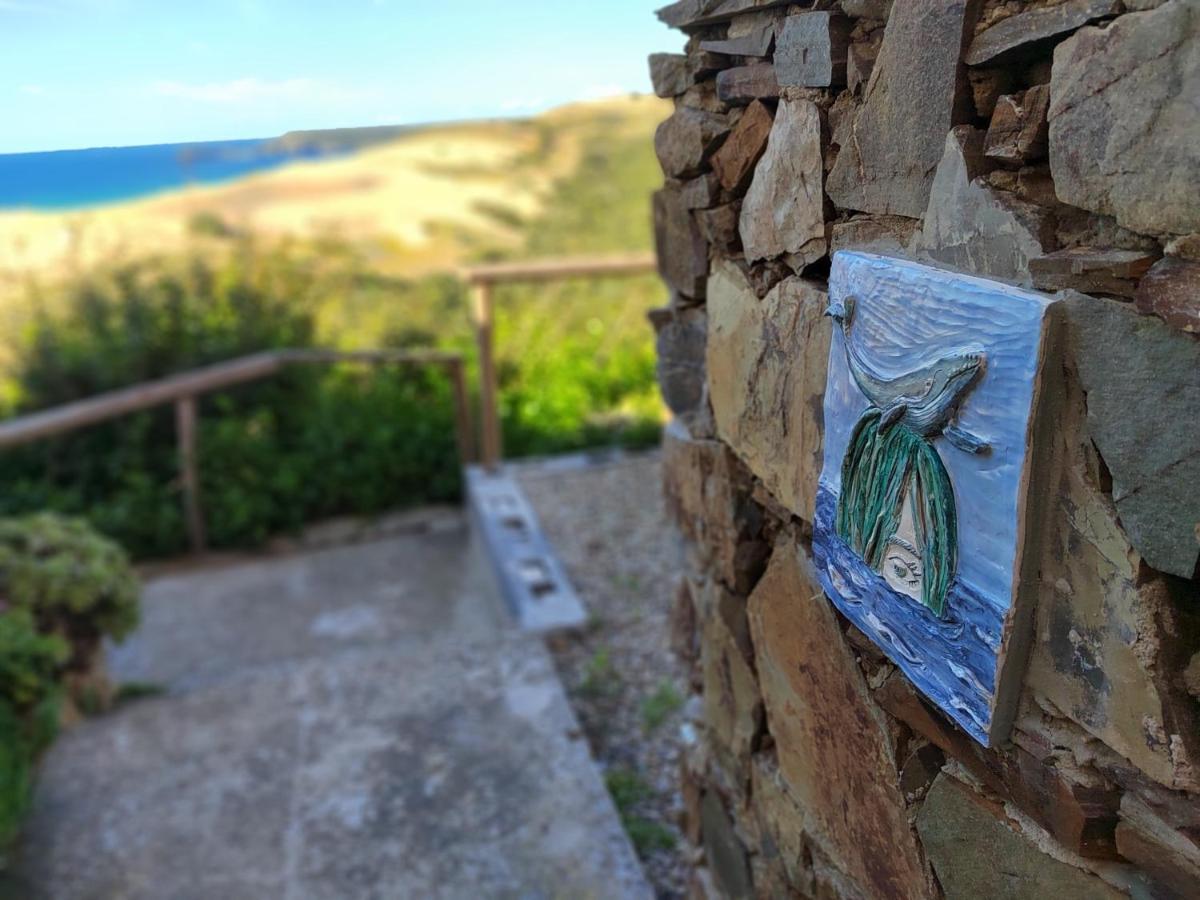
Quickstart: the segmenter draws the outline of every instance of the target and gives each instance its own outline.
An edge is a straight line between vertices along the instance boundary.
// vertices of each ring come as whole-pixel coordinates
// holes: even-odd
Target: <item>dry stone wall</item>
[[[1200,0],[820,0],[813,6],[766,0],[680,0],[658,14],[686,37],[685,52],[651,57],[653,89],[677,105],[655,139],[665,181],[653,204],[660,266],[672,302],[654,313],[663,393],[675,418],[664,440],[664,490],[688,551],[676,598],[675,647],[689,663],[703,723],[682,767],[686,834],[696,845],[695,896],[862,898],[1200,898],[1200,114]],[[830,255],[846,248],[910,258],[1058,294],[1065,322],[1046,374],[1055,402],[1054,428],[1038,451],[1048,475],[1032,643],[1011,738],[995,749],[981,747],[922,697],[899,670],[823,597],[810,552],[815,491],[822,460],[823,396],[831,328],[823,312]]]

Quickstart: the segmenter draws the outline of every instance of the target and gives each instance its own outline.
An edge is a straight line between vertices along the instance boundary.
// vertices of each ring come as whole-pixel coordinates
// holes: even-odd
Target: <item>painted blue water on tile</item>
[[[987,745],[987,733],[1002,617],[995,606],[959,578],[952,582],[943,619],[939,619],[924,606],[894,590],[864,562],[836,533],[835,522],[837,498],[823,485],[817,495],[813,550],[822,585],[836,607],[872,639],[922,691],[977,740]]]
[[[940,622],[920,604],[894,591],[836,536],[834,521],[843,458],[855,425],[871,404],[854,382],[846,363],[844,334],[834,327],[824,404],[825,444],[813,543],[826,589],[837,606],[905,671],[917,687],[982,743],[987,744],[1003,626],[1012,603],[1020,537],[1023,477],[1043,322],[1053,298],[1012,286],[877,255],[841,251],[833,256],[829,294],[833,305],[855,296],[855,313],[848,339],[883,373],[898,374],[916,369],[954,352],[983,351],[987,369],[962,403],[955,424],[992,445],[988,455],[966,454],[939,436],[932,441],[949,474],[956,500],[959,556],[945,621]]]

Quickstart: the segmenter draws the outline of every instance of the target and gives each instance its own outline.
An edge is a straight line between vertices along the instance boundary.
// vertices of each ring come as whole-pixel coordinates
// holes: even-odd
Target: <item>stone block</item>
[[[701,563],[710,567],[719,581],[735,593],[746,594],[759,577],[769,548],[762,539],[762,518],[760,509],[752,500],[753,481],[749,473],[723,442],[691,438],[679,422],[672,422],[663,433],[663,468],[664,492],[667,509],[685,537],[698,549]]]
[[[746,259],[751,262],[781,256],[793,269],[798,270],[824,256],[827,248],[824,219],[823,173],[820,112],[814,103],[803,100],[784,100],[779,105],[765,151],[756,168],[742,207],[740,228]]]
[[[694,214],[702,234],[709,245],[720,255],[729,256],[741,249],[739,225],[741,201],[734,201],[711,209],[697,210]]]
[[[904,217],[858,215],[848,220],[833,224],[831,234],[831,254],[841,250],[857,250],[891,256],[907,256],[920,229],[920,221]]]
[[[753,64],[726,69],[717,74],[716,83],[717,97],[724,102],[735,105],[744,105],[756,100],[776,98],[779,96],[779,85],[777,81],[774,67],[769,63],[755,63]]]
[[[1195,527],[1200,520],[1200,434],[1195,417],[1200,405],[1200,343],[1153,317],[1139,316],[1131,307],[1109,300],[1069,293],[1066,300],[1073,353],[1087,401],[1087,429],[1112,475],[1112,496],[1122,524],[1133,546],[1153,568],[1185,578],[1194,577],[1200,552]]]
[[[758,685],[752,666],[753,658],[749,640],[744,598],[736,596],[715,582],[710,581],[703,587],[699,610],[701,621],[701,658],[705,723],[716,750],[727,770],[733,772],[748,771],[750,755],[756,747],[763,725],[763,708]]]
[[[652,88],[656,95],[663,98],[671,98],[682,94],[690,87],[694,80],[693,75],[688,63],[688,58],[685,54],[656,53],[649,56],[649,66]]]
[[[658,126],[655,136],[655,150],[664,174],[669,178],[690,178],[700,174],[711,154],[718,148],[728,129],[726,116],[682,106]]]
[[[846,88],[853,93],[861,94],[865,89],[879,55],[880,46],[876,43],[858,42],[850,45],[847,50],[846,65]]]
[[[702,802],[702,825],[705,854],[709,869],[720,891],[720,896],[729,900],[751,900],[754,896],[754,887],[751,877],[747,851],[737,834],[733,823],[716,792],[707,791]]]
[[[1092,873],[1062,861],[1047,853],[1035,835],[1026,834],[1018,823],[1008,819],[1002,806],[987,799],[957,779],[944,773],[935,780],[917,818],[917,827],[925,850],[947,898],[994,898],[998,900],[1025,900],[1035,895],[1064,900],[1129,900],[1126,892],[1117,890]]]
[[[829,601],[824,597],[808,552],[785,533],[779,537],[766,572],[751,595],[749,606],[750,626],[768,722],[785,782],[806,816],[814,840],[863,896],[922,898],[937,896],[911,828],[895,762],[896,751],[887,717],[876,707]]]
[[[987,132],[984,144],[984,155],[992,160],[1006,165],[1021,166],[1044,158],[1046,154],[1048,128],[1046,116],[1049,104],[1049,84],[1033,86],[1021,94],[1002,96],[998,98]]]
[[[669,27],[690,30],[707,25],[726,21],[741,15],[788,5],[792,0],[680,0],[658,10],[656,16]]]
[[[1055,48],[1049,114],[1049,158],[1059,200],[1065,203],[1115,217],[1119,225],[1139,232],[1183,234],[1200,230],[1200,143],[1197,139],[1195,98],[1200,95],[1200,7],[1192,0],[1172,0],[1153,10],[1121,16],[1105,29],[1086,26]]]
[[[769,56],[775,40],[775,31],[774,22],[761,22],[741,35],[720,40],[707,40],[700,42],[701,49],[711,53],[732,56],[763,58]]]
[[[803,863],[811,851],[806,831],[806,813],[791,794],[783,777],[773,754],[763,753],[755,755],[751,773],[751,795],[762,846],[760,852],[779,859],[790,886],[805,896],[812,896],[814,891],[813,874]]]
[[[969,126],[958,126],[946,136],[943,157],[937,168],[922,230],[917,242],[918,254],[974,274],[1009,280],[1025,286],[1033,285],[1028,262],[1055,248],[1052,218],[1045,209],[994,189],[975,174],[980,171],[982,134]]]
[[[653,213],[658,271],[668,286],[686,298],[697,299],[703,298],[708,266],[708,249],[697,223],[687,206],[678,184],[669,183],[655,194],[653,200]]]
[[[813,11],[792,15],[783,20],[779,29],[774,60],[778,82],[782,87],[823,87],[846,85],[846,65],[851,23],[846,17],[830,11]]]
[[[913,0],[893,7],[872,80],[854,126],[855,140],[843,145],[826,185],[830,197],[839,208],[874,213],[921,217],[926,209],[934,172],[944,152],[945,137],[951,126],[965,119],[968,105],[963,91],[959,57],[972,21],[967,0]]]
[[[1176,329],[1194,335],[1200,334],[1200,262],[1173,257],[1166,257],[1153,265],[1139,283],[1136,294],[1136,306],[1141,313],[1155,315]]]
[[[809,522],[813,520],[817,478],[822,464],[823,400],[831,330],[824,314],[827,297],[815,284],[795,277],[781,282],[760,301],[738,268],[728,262],[714,265],[708,304],[710,323],[707,356],[711,396],[717,431],[784,507]]]
[[[845,14],[854,18],[863,18],[885,22],[889,19],[892,4],[892,0],[841,0],[839,5]]]
[[[765,151],[773,122],[772,114],[763,103],[756,101],[749,105],[720,149],[713,155],[711,164],[721,186],[728,191],[741,191],[747,186],[755,166]]]
[[[1200,883],[1200,809],[1184,795],[1164,798],[1143,798],[1131,792],[1122,797],[1121,820],[1116,829],[1117,845],[1121,855],[1146,872],[1155,883],[1151,896],[1182,900],[1194,896]],[[1154,803],[1155,799],[1161,799],[1166,802]]]
[[[691,210],[709,208],[716,205],[720,202],[721,195],[719,179],[714,172],[708,172],[702,175],[682,183],[679,188],[680,196],[684,208]]]
[[[974,38],[965,56],[965,62],[972,66],[984,64],[998,65],[1009,63],[1019,49],[1045,42],[1073,31],[1088,23],[1123,11],[1121,0],[1067,0],[1060,3],[1028,10],[1009,17],[985,29]]]
[[[1093,319],[1083,346],[1088,347],[1086,414],[1080,386],[1068,381],[1057,414],[1053,442],[1044,449],[1058,471],[1048,487],[1054,503],[1049,512],[1041,556],[1035,638],[1026,675],[1026,687],[1155,780],[1170,787],[1196,789],[1200,757],[1200,722],[1180,676],[1196,640],[1175,583],[1147,569],[1122,526],[1130,524],[1101,487],[1104,476],[1093,444],[1105,453],[1101,433],[1111,442],[1110,428],[1118,428],[1118,440],[1137,436],[1140,424],[1159,420],[1157,410],[1174,402],[1140,380],[1126,353],[1138,354],[1137,341],[1118,328],[1096,327]],[[1128,395],[1135,409],[1109,424],[1112,385],[1128,378],[1141,388]],[[1102,305],[1101,321],[1110,306],[1138,321],[1167,331],[1167,327],[1112,301],[1079,296],[1079,304]],[[1089,317],[1068,299],[1069,338],[1080,348],[1079,320]],[[1195,494],[1196,476],[1185,473],[1175,492]],[[1194,371],[1177,373],[1182,377],[1196,377]],[[1112,469],[1114,491],[1118,470]]]
[[[1058,767],[1051,752],[1037,756],[1020,747],[985,750],[940,712],[924,701],[901,672],[893,672],[873,693],[874,699],[888,714],[903,722],[963,766],[991,790],[1014,803],[1050,833],[1062,846],[1084,857],[1105,859],[1115,856],[1115,830],[1120,792],[1101,779],[1075,770],[1068,771]]]
[[[651,311],[650,319],[656,331],[657,378],[665,406],[694,433],[703,433],[711,419],[709,410],[705,366],[707,331],[707,318],[703,308],[665,308]]]
[[[1029,265],[1034,287],[1050,292],[1069,289],[1090,293],[1132,298],[1139,280],[1150,269],[1158,254],[1145,251],[1087,247],[1074,247],[1029,260]]]

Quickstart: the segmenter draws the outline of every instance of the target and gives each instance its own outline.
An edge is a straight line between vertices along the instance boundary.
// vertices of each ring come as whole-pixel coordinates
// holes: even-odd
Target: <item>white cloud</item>
[[[628,88],[614,82],[610,82],[590,85],[580,92],[578,99],[583,100],[592,100],[607,99],[616,96],[627,94],[630,92]]]
[[[18,91],[24,94],[35,96],[44,96],[47,92],[44,86],[34,84],[26,84],[18,87]]]
[[[522,98],[512,98],[505,100],[500,103],[500,111],[506,113],[532,111],[539,111],[547,105],[546,98],[539,96],[534,97]]]
[[[224,82],[190,83],[175,81],[158,81],[151,87],[152,93],[161,96],[205,103],[231,105],[271,102],[302,101],[312,103],[330,103],[361,99],[366,94],[310,78],[300,78],[271,81],[254,78],[243,78]]]

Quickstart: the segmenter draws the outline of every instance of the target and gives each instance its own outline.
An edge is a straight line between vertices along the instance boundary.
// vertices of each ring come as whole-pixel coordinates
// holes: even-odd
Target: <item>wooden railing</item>
[[[199,462],[196,446],[196,398],[207,393],[268,377],[291,365],[358,362],[376,365],[394,364],[442,367],[450,379],[454,398],[456,439],[460,458],[464,464],[474,459],[470,409],[461,355],[434,351],[396,351],[380,350],[349,352],[301,349],[284,349],[254,354],[103,394],[6,421],[0,423],[0,448],[25,444],[168,403],[175,403],[184,514],[192,550],[201,553],[207,544],[199,487]]]
[[[536,261],[479,265],[465,269],[463,275],[472,290],[472,314],[479,356],[480,392],[481,462],[486,469],[495,470],[502,456],[502,438],[498,412],[497,385],[494,350],[494,287],[498,284],[528,282],[543,282],[570,279],[640,275],[654,271],[656,266],[655,258],[652,253],[610,257],[571,258]]]

